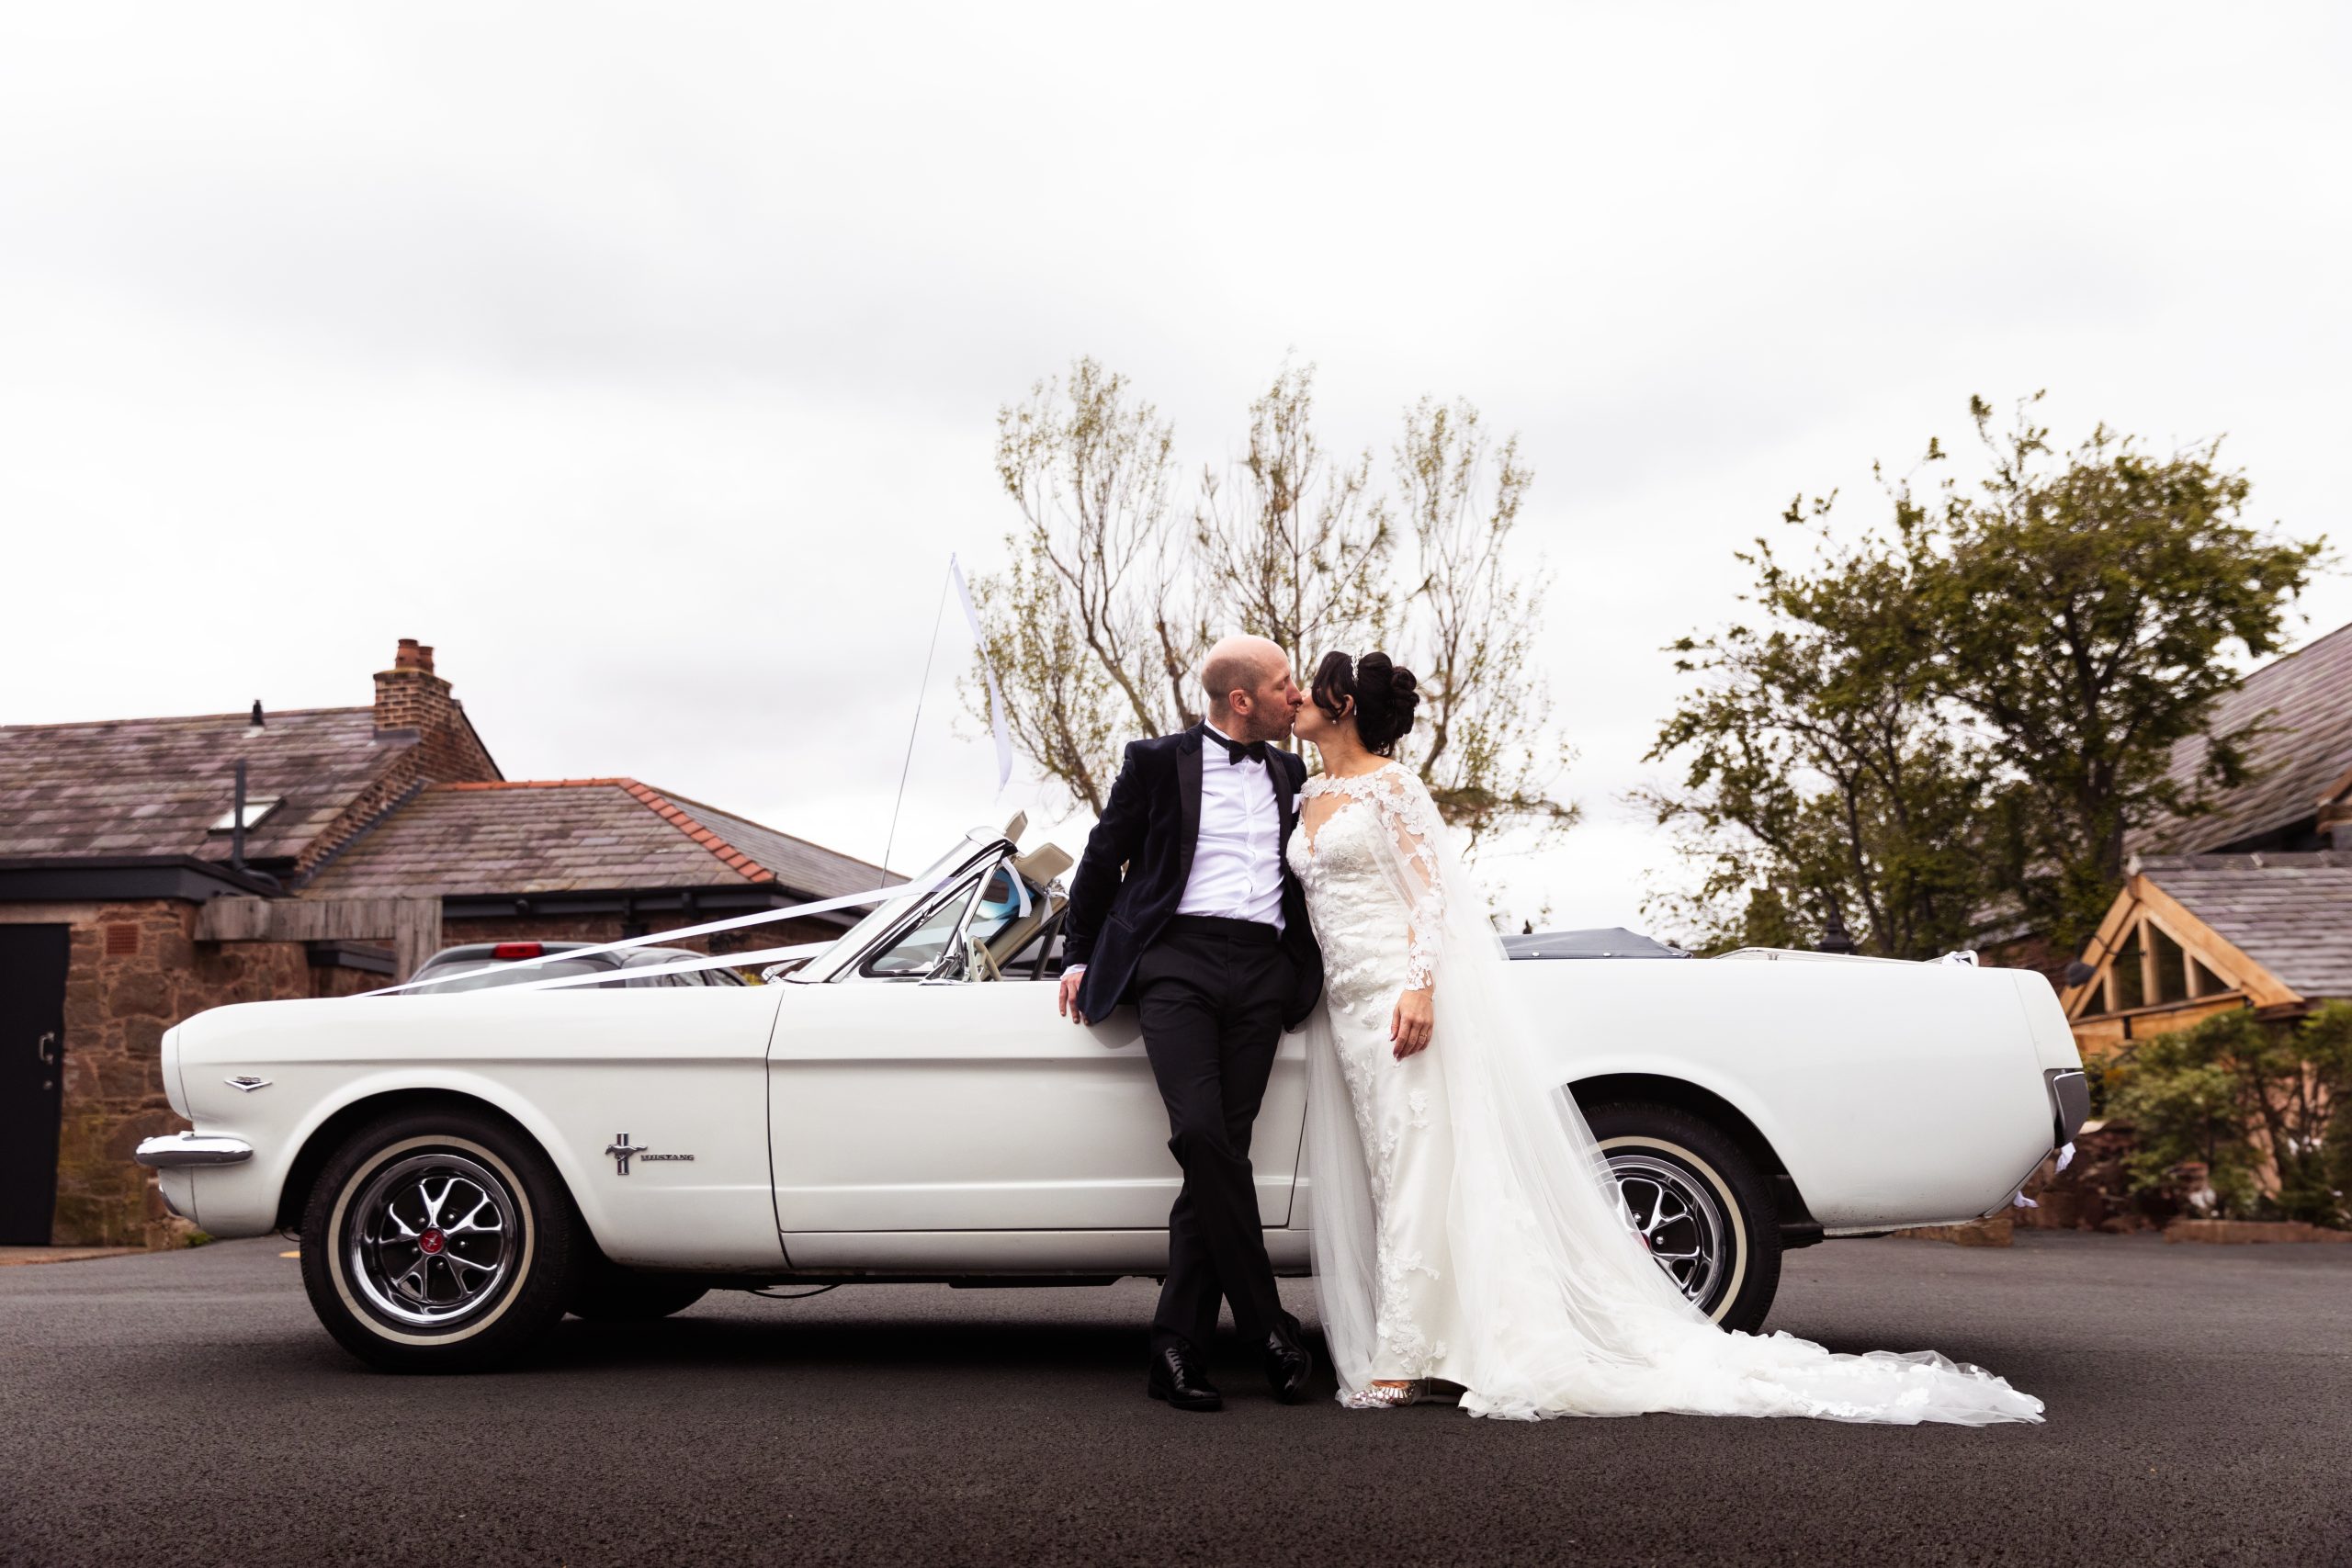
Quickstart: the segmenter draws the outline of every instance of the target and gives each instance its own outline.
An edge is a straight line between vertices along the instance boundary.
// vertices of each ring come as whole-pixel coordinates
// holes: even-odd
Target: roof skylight
[[[250,829],[281,804],[282,797],[249,797],[244,804],[243,826]],[[209,832],[226,833],[232,831],[237,827],[235,807],[232,807],[209,825]]]

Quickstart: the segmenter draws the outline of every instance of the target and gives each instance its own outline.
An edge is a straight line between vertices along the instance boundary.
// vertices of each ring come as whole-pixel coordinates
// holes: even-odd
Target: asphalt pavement
[[[531,1367],[462,1379],[382,1376],[350,1361],[314,1323],[283,1242],[229,1243],[187,1252],[0,1269],[0,1562],[15,1564],[628,1564],[635,1568],[722,1562],[1192,1562],[2001,1563],[2352,1563],[2352,1247],[2169,1246],[2145,1238],[2026,1234],[2007,1250],[1895,1240],[1834,1244],[1791,1255],[1773,1325],[1845,1349],[1929,1348],[1989,1367],[2048,1402],[2045,1426],[1967,1429],[1657,1416],[1523,1425],[1472,1420],[1445,1406],[1374,1414],[1273,1404],[1238,1342],[1220,1346],[1221,1416],[1172,1413],[1142,1394],[1150,1286],[966,1292],[929,1286],[853,1287],[798,1303],[717,1294],[670,1322],[627,1329],[567,1320]],[[1312,1324],[1312,1286],[1287,1281],[1292,1304]]]

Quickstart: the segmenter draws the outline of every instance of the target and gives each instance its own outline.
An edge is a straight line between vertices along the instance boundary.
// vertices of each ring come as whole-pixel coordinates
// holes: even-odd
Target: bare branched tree
[[[1001,675],[1015,743],[1040,769],[1099,812],[1118,757],[1115,736],[1160,734],[1196,721],[1199,698],[1189,679],[1208,640],[1190,592],[1192,535],[1171,510],[1172,431],[1151,405],[1132,398],[1124,378],[1081,358],[1064,385],[1053,378],[1035,384],[1027,401],[1000,410],[997,462],[1000,480],[1023,514],[1023,527],[1008,536],[1009,570],[974,584],[989,656]]]
[[[1472,405],[1425,400],[1409,409],[1394,452],[1395,503],[1375,488],[1371,451],[1347,461],[1328,457],[1312,426],[1314,367],[1284,367],[1250,408],[1247,448],[1227,475],[1204,468],[1189,520],[1178,521],[1170,497],[1172,432],[1119,378],[1084,358],[999,414],[998,475],[1024,525],[1008,537],[1009,568],[975,582],[987,654],[1001,679],[1015,748],[1079,801],[1100,812],[1125,739],[1177,730],[1200,717],[1196,670],[1214,632],[1251,631],[1279,643],[1303,682],[1324,652],[1386,648],[1422,677],[1422,718],[1406,750],[1449,819],[1477,841],[1508,824],[1562,829],[1577,811],[1549,793],[1574,754],[1553,737],[1551,696],[1532,667],[1532,639],[1550,580],[1510,547],[1532,477],[1513,436],[1495,446]],[[967,679],[967,706],[986,715],[985,684]],[[1412,547],[1408,574],[1396,562],[1400,539]]]
[[[1351,463],[1327,460],[1312,426],[1313,367],[1281,369],[1270,389],[1252,403],[1247,453],[1222,482],[1213,467],[1203,471],[1194,537],[1209,593],[1237,629],[1265,637],[1283,647],[1302,683],[1320,653],[1335,648],[1374,646],[1384,626],[1392,534],[1384,502],[1371,491],[1372,454],[1368,449]]]
[[[1515,434],[1494,447],[1476,408],[1464,400],[1446,406],[1426,397],[1409,410],[1393,456],[1396,479],[1413,544],[1416,578],[1398,599],[1407,623],[1408,660],[1422,680],[1425,739],[1415,749],[1416,764],[1446,818],[1476,840],[1507,822],[1565,828],[1575,823],[1577,809],[1549,794],[1574,754],[1549,737],[1552,702],[1546,682],[1530,666],[1537,616],[1549,587],[1548,572],[1529,572],[1508,553],[1510,539],[1533,475],[1521,459]]]

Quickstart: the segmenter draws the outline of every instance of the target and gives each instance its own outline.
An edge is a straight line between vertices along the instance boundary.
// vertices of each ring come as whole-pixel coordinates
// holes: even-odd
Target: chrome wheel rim
[[[482,1163],[456,1152],[422,1152],[396,1160],[373,1175],[352,1206],[346,1246],[348,1273],[374,1310],[404,1327],[447,1329],[477,1317],[501,1297],[510,1281],[521,1235],[514,1201],[503,1180]]]
[[[1661,1269],[1688,1299],[1704,1309],[1728,1262],[1728,1224],[1716,1195],[1703,1179],[1673,1161],[1645,1152],[1631,1149],[1607,1155],[1610,1169],[1617,1183],[1622,1215]]]

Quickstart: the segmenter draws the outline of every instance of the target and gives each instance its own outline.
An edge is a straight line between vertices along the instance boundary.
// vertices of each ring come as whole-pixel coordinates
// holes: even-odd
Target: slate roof
[[[2272,731],[2256,739],[2251,751],[2256,765],[2272,769],[2245,787],[2223,797],[2213,814],[2153,825],[2132,835],[2126,848],[2145,852],[2191,853],[2227,846],[2282,828],[2315,814],[2320,796],[2352,770],[2352,625],[2347,625],[2265,665],[2216,702],[2209,729],[2225,733],[2273,708]],[[2168,768],[2173,778],[2186,785],[2204,761],[2210,741],[2201,735],[2176,742]]]
[[[429,787],[324,864],[301,891],[307,897],[446,896],[545,893],[596,889],[703,887],[766,883],[814,898],[853,893],[883,885],[876,867],[624,777],[561,781],[445,784]]]
[[[2352,853],[2320,852],[2145,857],[2137,863],[2139,873],[2304,998],[2352,998]]]
[[[284,803],[247,832],[248,860],[298,855],[356,795],[418,742],[414,731],[376,732],[372,707],[276,711],[256,728],[247,713],[0,728],[0,857],[189,855],[225,862],[230,855],[230,836],[207,830],[232,808],[234,762],[248,761],[248,798],[280,797]]]

